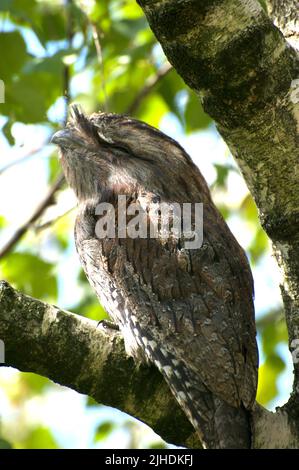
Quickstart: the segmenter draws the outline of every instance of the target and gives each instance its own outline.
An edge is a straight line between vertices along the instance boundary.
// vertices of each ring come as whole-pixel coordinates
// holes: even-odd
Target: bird
[[[153,364],[159,369],[180,406],[198,434],[204,448],[251,448],[250,412],[255,402],[257,383],[258,357],[254,311],[254,294],[253,279],[247,257],[212,200],[208,186],[199,169],[178,142],[150,125],[126,115],[104,112],[86,115],[78,105],[72,105],[67,125],[53,135],[52,142],[58,146],[61,163],[68,184],[76,194],[78,204],[74,233],[76,247],[81,264],[88,280],[111,319],[119,328],[124,338],[126,352],[138,363]],[[171,208],[191,206],[189,232],[184,233],[181,220]],[[195,232],[196,203],[202,206],[202,227]],[[170,211],[168,230],[162,230],[164,206]],[[137,219],[144,232],[132,228]],[[199,234],[199,242],[194,244],[195,234]],[[153,236],[150,227],[157,229]]]

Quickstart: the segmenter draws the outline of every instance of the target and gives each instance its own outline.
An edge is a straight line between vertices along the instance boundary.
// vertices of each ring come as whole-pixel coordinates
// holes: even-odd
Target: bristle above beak
[[[75,123],[78,122],[83,119],[86,119],[86,117],[80,105],[74,104],[70,106],[70,108],[69,112],[71,120]]]

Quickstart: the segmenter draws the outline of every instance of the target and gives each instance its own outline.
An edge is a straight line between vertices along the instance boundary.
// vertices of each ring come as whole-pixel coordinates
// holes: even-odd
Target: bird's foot
[[[104,329],[112,329],[118,331],[119,331],[119,327],[116,323],[110,322],[112,321],[106,320],[104,319],[99,321],[96,328],[97,328],[101,325]]]

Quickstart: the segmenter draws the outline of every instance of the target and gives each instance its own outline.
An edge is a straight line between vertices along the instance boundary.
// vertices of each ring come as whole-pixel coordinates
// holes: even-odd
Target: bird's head
[[[132,188],[164,194],[172,188],[176,188],[182,186],[178,179],[187,175],[192,165],[190,158],[178,143],[156,129],[140,121],[131,118],[127,116],[110,113],[97,113],[87,116],[75,105],[71,109],[71,116],[65,128],[55,133],[52,138],[52,142],[60,148],[61,161],[67,181],[77,195],[79,201],[92,198],[98,198],[106,191],[111,190],[119,194],[124,193],[128,194]]]

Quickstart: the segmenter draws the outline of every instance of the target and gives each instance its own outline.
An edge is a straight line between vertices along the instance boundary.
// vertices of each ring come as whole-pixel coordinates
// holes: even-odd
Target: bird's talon
[[[116,324],[108,320],[100,320],[97,325],[96,327],[97,329],[100,325],[104,328],[107,329],[111,329],[119,331],[119,326]]]

